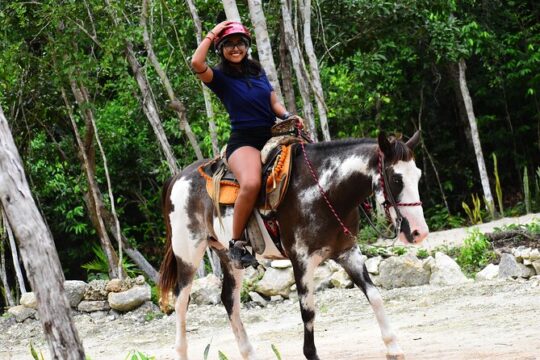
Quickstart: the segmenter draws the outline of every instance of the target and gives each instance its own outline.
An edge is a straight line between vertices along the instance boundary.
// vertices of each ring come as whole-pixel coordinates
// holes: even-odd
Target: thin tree
[[[186,109],[182,102],[177,98],[167,75],[161,66],[155,53],[153,47],[147,24],[148,14],[149,0],[143,0],[141,13],[140,24],[143,30],[143,39],[145,48],[147,51],[147,56],[159,77],[165,89],[170,101],[174,101],[178,104],[174,109],[179,119],[180,125],[180,129],[185,132],[189,140],[198,160],[202,160],[204,158],[201,151],[200,147],[187,119]]]
[[[5,230],[6,230],[8,240],[11,251],[11,255],[18,285],[20,290],[22,294],[26,293],[27,291],[22,271],[17,250],[17,247],[13,233],[5,214],[2,210],[0,205],[0,210],[2,213],[2,218]]]
[[[232,21],[240,22],[241,20],[235,0],[222,0],[223,5],[225,12],[227,20]]]
[[[284,101],[287,109],[293,113],[297,113],[294,88],[293,81],[292,82],[293,76],[291,66],[291,59],[288,51],[287,46],[285,39],[285,34],[283,24],[283,22],[280,22],[280,36],[279,53],[280,57],[279,72],[281,76],[281,79],[284,97]]]
[[[2,213],[0,217],[0,281],[3,285],[4,290],[3,292],[5,301],[9,307],[15,306],[16,302],[14,298],[9,284],[8,279],[6,268],[5,253],[5,241],[7,237],[6,235],[7,229],[6,231],[5,225],[7,221],[0,205],[0,212]]]
[[[52,237],[38,209],[30,191],[21,159],[13,139],[8,123],[0,105],[0,202],[19,243],[21,255],[33,290],[37,297],[39,318],[42,324],[45,337],[49,345],[51,359],[80,360],[85,359],[84,350],[72,318],[68,300],[64,291],[64,276]]]
[[[299,0],[303,23],[304,47],[309,63],[309,67],[311,75],[311,83],[315,96],[315,100],[317,107],[321,128],[324,140],[329,141],[331,140],[328,124],[326,103],[325,103],[323,90],[320,78],[320,73],[311,35],[311,0]]]
[[[317,129],[316,127],[309,86],[309,81],[306,73],[303,68],[302,59],[299,49],[296,33],[294,30],[289,5],[287,0],[281,0],[281,9],[284,31],[285,41],[290,54],[298,83],[299,90],[302,97],[304,117],[306,118],[307,122],[308,131],[310,131],[314,141],[317,141]]]
[[[475,115],[474,113],[472,100],[469,91],[465,74],[466,68],[465,60],[461,58],[457,64],[457,82],[459,86],[455,87],[458,96],[462,101],[464,113],[468,121],[470,134],[474,149],[481,182],[487,209],[493,219],[495,216],[495,206],[493,197],[491,191],[480,139]]]
[[[273,57],[269,34],[261,0],[248,0],[249,11],[255,34],[257,46],[257,53],[260,61],[273,88],[279,100],[282,101],[283,98]]]
[[[211,97],[210,92],[208,88],[202,84],[202,81],[199,81],[199,85],[201,86],[203,94],[205,105],[209,126],[210,133],[213,152],[213,155],[216,156],[219,154],[219,145],[217,133],[217,128],[214,119],[214,112],[212,106]],[[202,40],[202,25],[196,8],[192,0],[186,0],[193,20],[196,31],[196,35],[197,43],[199,45]]]

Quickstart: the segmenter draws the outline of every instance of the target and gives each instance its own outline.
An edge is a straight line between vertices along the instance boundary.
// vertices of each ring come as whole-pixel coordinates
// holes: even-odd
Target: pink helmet
[[[236,34],[243,35],[248,41],[248,47],[251,43],[251,35],[247,27],[246,27],[239,22],[231,22],[228,26],[223,29],[214,39],[214,45],[217,50],[220,50],[220,46],[224,40],[228,37],[232,35],[238,35]]]

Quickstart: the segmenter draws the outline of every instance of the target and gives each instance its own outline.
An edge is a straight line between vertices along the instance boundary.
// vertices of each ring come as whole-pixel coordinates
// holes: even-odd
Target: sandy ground
[[[381,291],[388,315],[395,329],[407,359],[540,359],[540,277],[529,280],[498,280],[486,282],[476,282],[446,287],[422,286]],[[315,329],[316,343],[321,359],[385,359],[385,349],[373,312],[359,289],[330,289],[316,294],[317,314]],[[129,351],[135,349],[160,359],[172,359],[175,328],[175,315],[150,320],[140,313],[111,319],[111,315],[96,313],[91,316],[76,315],[75,320],[87,354],[92,360],[124,360]],[[284,360],[302,359],[303,328],[297,301],[286,300],[272,303],[262,309],[245,304],[242,314],[246,328],[259,359],[277,359],[271,348],[274,344]],[[202,360],[205,347],[211,342],[210,360],[218,359],[218,350],[222,351],[230,360],[241,359],[222,306],[192,306],[188,313],[188,334],[190,359]],[[29,345],[30,341],[48,357],[47,346],[41,334],[41,324],[36,321],[27,321],[23,324],[11,325],[6,320],[0,320],[0,359],[31,360]]]

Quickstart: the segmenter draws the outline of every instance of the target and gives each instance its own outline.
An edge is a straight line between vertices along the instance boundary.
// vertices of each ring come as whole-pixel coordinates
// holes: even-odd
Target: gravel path
[[[540,276],[529,280],[501,280],[470,283],[446,287],[422,286],[381,291],[388,314],[408,359],[520,359],[525,360],[540,359]],[[317,293],[316,342],[321,359],[384,359],[385,349],[372,310],[359,289],[331,289]],[[172,359],[175,327],[174,316],[155,317],[156,313],[142,309],[117,318],[102,312],[74,317],[87,354],[93,360],[124,360],[129,351],[135,349],[165,360]],[[303,328],[297,301],[271,302],[266,308],[256,308],[245,304],[242,314],[248,333],[260,359],[276,359],[270,347],[275,344],[284,360],[305,359],[302,355]],[[210,360],[218,359],[218,349],[226,354],[230,360],[241,359],[222,306],[201,306],[191,305],[188,313],[189,351],[191,359],[202,360],[205,347],[211,342]],[[40,322],[28,320],[24,323],[15,325],[10,321],[0,318],[0,359],[31,360],[29,345],[30,341],[48,357],[48,351],[42,335]],[[444,235],[432,234],[431,247],[434,240],[454,243],[466,236],[466,229]],[[505,223],[526,223],[539,216],[535,215],[528,218],[515,218]],[[488,227],[502,226],[491,223]]]

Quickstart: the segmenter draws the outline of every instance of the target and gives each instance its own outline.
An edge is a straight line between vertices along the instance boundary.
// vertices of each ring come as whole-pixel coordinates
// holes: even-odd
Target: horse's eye
[[[402,179],[401,176],[393,176],[392,178],[392,182],[396,184],[400,184],[402,183]]]

